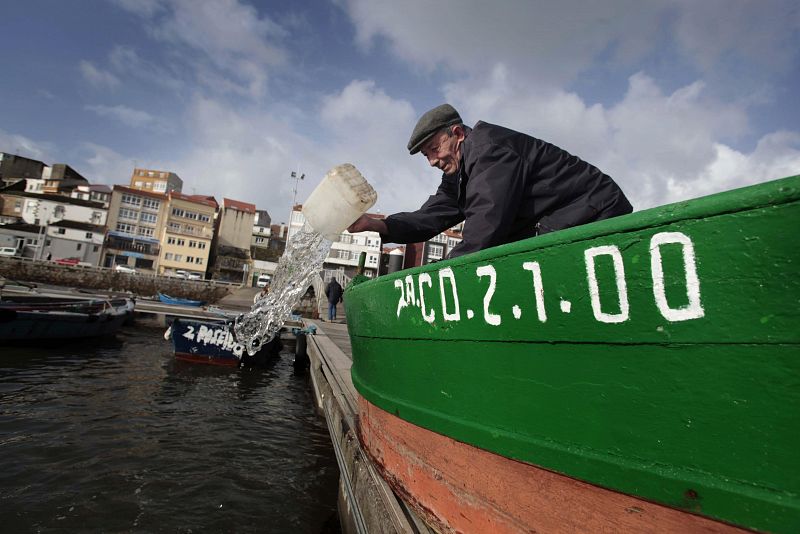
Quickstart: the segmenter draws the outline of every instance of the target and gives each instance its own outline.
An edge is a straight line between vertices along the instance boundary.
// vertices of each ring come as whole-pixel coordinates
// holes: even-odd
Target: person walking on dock
[[[328,311],[328,320],[332,321],[336,320],[336,312],[337,304],[342,301],[343,289],[337,280],[334,277],[325,288],[325,293],[328,299],[329,308]]]
[[[347,229],[352,233],[374,231],[380,233],[384,242],[407,243],[423,242],[464,220],[463,239],[449,254],[450,258],[558,230],[630,213],[633,207],[613,179],[592,165],[554,145],[514,130],[480,121],[472,128],[465,126],[458,112],[450,104],[443,104],[424,113],[414,128],[407,147],[411,155],[421,152],[432,166],[443,172],[439,189],[416,211],[393,214],[381,220],[363,215]]]

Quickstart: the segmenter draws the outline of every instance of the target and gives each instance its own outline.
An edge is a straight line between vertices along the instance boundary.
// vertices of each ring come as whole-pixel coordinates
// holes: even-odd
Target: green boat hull
[[[579,227],[358,283],[348,289],[345,300],[353,351],[352,377],[357,390],[371,403],[412,423],[477,447],[624,493],[752,529],[780,532],[800,531],[800,251],[795,234],[800,228],[800,177],[796,176]]]

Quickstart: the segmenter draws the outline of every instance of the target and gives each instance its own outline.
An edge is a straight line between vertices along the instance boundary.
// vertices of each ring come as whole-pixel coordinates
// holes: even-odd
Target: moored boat
[[[0,304],[0,341],[35,342],[50,340],[78,339],[111,335],[117,332],[122,325],[133,313],[135,303],[133,299],[127,298],[99,299],[72,299],[35,296],[4,296]]]
[[[174,297],[158,292],[158,297],[160,301],[165,304],[199,307],[205,304],[205,302],[200,300],[189,299]]]
[[[800,226],[800,177],[796,176],[557,232],[368,281],[353,280],[344,298],[353,353],[352,379],[360,397],[359,435],[363,446],[391,486],[436,529],[443,532],[687,531],[724,532],[746,529],[775,532],[800,531],[800,334],[800,250],[791,237]]]
[[[176,359],[191,362],[225,366],[258,365],[266,363],[278,356],[282,347],[280,337],[276,336],[262,347],[255,355],[250,356],[241,344],[237,343],[230,329],[229,322],[221,321],[199,321],[176,318],[169,329],[169,337],[172,341]]]

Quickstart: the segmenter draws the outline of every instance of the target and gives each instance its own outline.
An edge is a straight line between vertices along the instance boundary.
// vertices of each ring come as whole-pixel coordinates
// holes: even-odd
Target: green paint
[[[790,238],[800,226],[800,176],[606,220],[350,286],[345,300],[354,356],[353,379],[359,392],[376,405],[411,422],[468,443],[606,487],[754,529],[781,532],[800,531],[800,305],[800,249]],[[660,308],[654,291],[652,239],[659,234],[663,290]],[[585,251],[605,246],[593,260],[598,300],[592,299]],[[693,248],[698,287],[687,291],[687,242]],[[534,261],[539,267],[543,307],[537,307]],[[618,288],[615,272],[624,269],[624,288]],[[460,320],[444,320],[443,310],[454,316],[458,309]],[[456,282],[457,308],[450,282]],[[488,293],[494,275],[494,294]]]

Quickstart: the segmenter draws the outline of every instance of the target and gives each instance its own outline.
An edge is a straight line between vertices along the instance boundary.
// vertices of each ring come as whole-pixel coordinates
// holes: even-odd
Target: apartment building
[[[251,241],[256,212],[255,205],[240,201],[224,198],[222,204],[218,218],[217,231],[212,269],[213,277],[219,280],[242,283],[252,271],[252,258],[250,252]]]
[[[122,265],[142,270],[155,272],[161,250],[158,238],[167,207],[167,197],[162,194],[139,190],[124,186],[115,185],[112,190],[109,208],[108,229],[103,256],[102,265],[106,267]]]
[[[453,248],[462,241],[462,236],[463,222],[450,229],[446,230],[435,236],[426,242],[408,244],[405,251],[404,268],[408,268],[427,264],[445,259]]]
[[[182,193],[183,180],[174,172],[158,170],[139,168],[135,168],[130,180],[130,188],[140,190],[164,194],[172,192]]]
[[[199,275],[204,278],[209,265],[214,235],[214,222],[218,205],[214,197],[198,195],[186,195],[173,191],[168,194],[168,207],[165,211],[164,222],[161,232],[161,249],[158,260],[158,274],[174,275],[178,271]]]
[[[381,237],[377,232],[364,232],[356,234],[351,234],[345,230],[334,241],[323,265],[324,273],[323,279],[327,281],[338,272],[350,277],[354,275],[357,269],[361,252],[366,252],[366,257],[364,268],[364,275],[371,277],[377,276],[380,263],[381,249]],[[301,205],[296,205],[291,214],[288,240],[304,226],[305,220]],[[367,214],[372,217],[382,218],[382,215]]]

